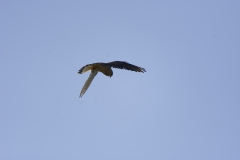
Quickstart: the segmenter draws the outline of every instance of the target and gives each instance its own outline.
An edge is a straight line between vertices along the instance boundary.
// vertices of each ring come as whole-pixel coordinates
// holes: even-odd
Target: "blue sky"
[[[0,86],[0,159],[6,160],[51,159],[70,159],[93,160],[97,159],[112,160],[133,159],[144,160],[148,159],[155,160],[163,159],[168,160],[213,160],[240,159],[240,130],[239,126],[240,118],[240,76],[239,72],[240,48],[240,1],[233,0],[173,1],[142,0],[138,1],[0,1],[0,69],[1,73]],[[113,69],[114,73],[112,79],[100,73],[96,76],[91,86],[82,98],[78,98],[81,89],[90,73],[78,75],[77,71],[86,64],[98,62],[110,62],[116,60],[125,61],[146,68],[147,73],[139,73],[117,69]]]

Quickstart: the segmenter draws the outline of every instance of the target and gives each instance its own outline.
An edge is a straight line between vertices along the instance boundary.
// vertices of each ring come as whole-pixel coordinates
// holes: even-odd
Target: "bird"
[[[78,72],[78,74],[82,74],[86,72],[90,71],[90,74],[83,87],[80,93],[79,98],[81,98],[87,90],[92,82],[94,78],[97,74],[98,72],[102,72],[105,75],[110,77],[110,79],[113,75],[113,72],[111,68],[115,68],[128,70],[137,72],[141,72],[143,73],[147,71],[144,68],[140,67],[137,66],[124,61],[112,61],[114,62],[104,63],[100,62],[89,64],[86,65],[81,68]]]

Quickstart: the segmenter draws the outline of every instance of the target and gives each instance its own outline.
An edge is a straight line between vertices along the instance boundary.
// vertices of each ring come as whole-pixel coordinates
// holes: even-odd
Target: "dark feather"
[[[114,61],[112,62],[106,63],[104,64],[114,68],[129,70],[138,72],[142,72],[143,73],[147,71],[145,69],[134,65],[126,62],[120,61]]]

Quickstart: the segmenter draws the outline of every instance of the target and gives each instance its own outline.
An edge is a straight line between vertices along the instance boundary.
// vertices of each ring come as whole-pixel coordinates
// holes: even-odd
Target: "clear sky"
[[[24,0],[0,0],[0,7],[0,160],[7,160],[63,160],[67,159],[94,160],[225,160],[240,160],[240,33],[240,0],[203,0],[199,1],[183,0],[168,1],[154,0],[89,1],[85,0],[73,1],[44,0],[40,1]],[[78,75],[77,71],[86,64],[98,62],[110,62],[116,60],[125,61],[145,68],[147,73],[139,73],[117,69],[113,69],[114,73],[112,79],[100,73],[96,76],[92,84],[83,97],[78,98],[81,89],[90,73]]]

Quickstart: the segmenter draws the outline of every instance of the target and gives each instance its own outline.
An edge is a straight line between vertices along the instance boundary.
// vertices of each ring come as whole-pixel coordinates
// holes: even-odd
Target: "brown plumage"
[[[102,72],[105,75],[111,77],[113,75],[113,71],[112,71],[111,67],[121,69],[129,70],[137,72],[141,72],[143,73],[147,71],[145,69],[131,64],[126,62],[120,61],[112,61],[114,62],[104,63],[97,63],[89,64],[81,68],[78,72],[78,74],[82,74],[88,71],[92,71],[91,72],[89,76],[82,89],[79,97],[82,97],[83,95],[86,91],[90,85],[92,81],[97,74],[98,72]]]

